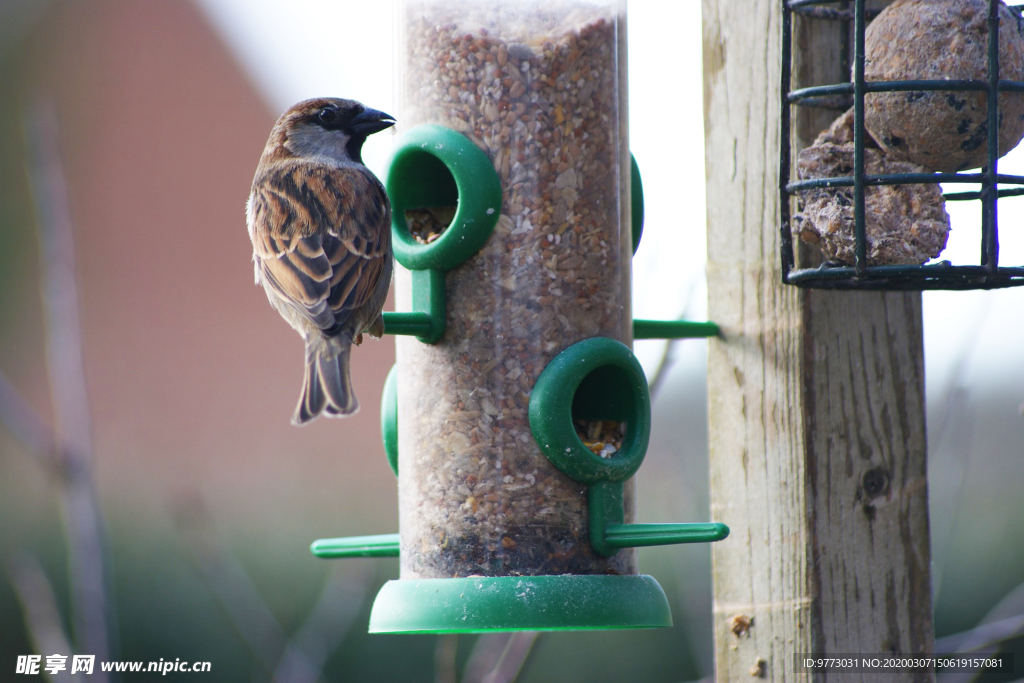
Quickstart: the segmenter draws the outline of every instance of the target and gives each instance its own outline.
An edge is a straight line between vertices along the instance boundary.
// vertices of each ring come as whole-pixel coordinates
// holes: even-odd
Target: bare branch
[[[482,683],[484,677],[496,667],[511,637],[510,633],[499,632],[495,633],[485,633],[479,636],[475,641],[469,657],[463,670],[462,683]]]
[[[26,118],[26,136],[31,186],[40,228],[44,302],[47,326],[47,361],[56,424],[65,461],[60,489],[61,506],[67,537],[74,631],[76,642],[81,651],[109,661],[113,658],[113,611],[105,532],[93,478],[92,423],[89,413],[81,341],[72,221],[68,204],[68,193],[59,153],[57,116],[53,103],[38,103]],[[97,680],[104,682],[112,678],[103,672],[96,672]]]
[[[968,631],[944,637],[936,640],[935,651],[945,653],[968,653],[991,648],[1007,640],[1024,634],[1024,614],[1014,616],[993,622],[982,624]]]
[[[371,576],[368,566],[354,576],[342,576],[339,569],[328,577],[316,603],[300,628],[290,639],[274,614],[262,598],[240,562],[217,538],[201,501],[193,499],[179,506],[177,517],[178,529],[205,585],[225,613],[234,629],[253,655],[258,665],[276,681],[291,683],[313,683],[320,681],[323,665],[349,632],[369,592]]]
[[[50,428],[26,401],[22,397],[6,376],[0,371],[0,421],[31,456],[49,473],[55,475],[61,473],[62,467],[56,439]]]
[[[190,556],[199,572],[204,584],[214,597],[243,642],[251,651],[260,667],[270,674],[274,672],[286,648],[286,635],[276,617],[260,596],[244,569],[234,556],[219,543],[211,529],[201,502],[191,501],[189,505],[182,505],[177,516],[178,527]]]
[[[1001,642],[1024,634],[1024,584],[1021,584],[1002,598],[980,621],[978,626],[965,632],[948,636],[937,640],[935,644],[935,653],[969,653],[978,658],[994,654],[999,651]],[[975,680],[982,675],[983,669],[944,671],[938,674],[935,680],[939,683],[968,683]]]
[[[930,484],[932,498],[948,496],[950,500],[943,505],[944,509],[953,509],[945,528],[939,528],[939,520],[933,518],[932,523],[936,550],[945,542],[945,547],[941,552],[933,553],[933,589],[936,600],[941,596],[945,572],[953,547],[949,540],[957,526],[964,502],[964,494],[976,450],[969,447],[975,422],[971,414],[972,406],[969,400],[969,360],[976,351],[982,336],[975,334],[964,339],[949,366],[948,377],[941,390],[935,393],[939,398],[932,403],[933,407],[929,412],[937,415],[938,419],[929,419],[929,423],[939,425],[935,437],[929,437],[929,452],[937,454],[947,451],[960,454],[957,458],[956,470],[960,473],[959,480],[952,491],[943,491],[942,481],[937,479],[934,484]],[[991,308],[991,300],[985,297],[973,314],[974,325],[979,327]]]
[[[477,639],[463,673],[462,683],[511,683],[521,670],[530,653],[539,633],[530,631],[508,633],[491,633],[482,635]]]
[[[980,656],[997,653],[1000,643],[1024,634],[1024,584],[1021,584],[1004,596],[981,620],[978,626],[965,632],[951,635],[936,640],[935,653],[969,653]],[[938,683],[965,683],[974,679],[981,675],[981,671],[950,671],[942,672],[937,678]]]
[[[457,683],[456,660],[459,634],[440,634],[438,638],[435,650],[435,683]]]
[[[657,396],[668,374],[675,362],[675,349],[680,340],[676,339],[665,340],[662,354],[649,382],[649,389],[652,400]]]
[[[649,391],[653,401],[661,388],[676,360],[675,356],[678,345],[683,339],[666,339],[661,356],[649,380]],[[691,281],[686,303],[676,320],[685,320],[693,306],[693,302],[696,295],[697,289],[693,282]]]
[[[526,661],[539,635],[538,632],[524,632],[513,633],[509,638],[505,648],[493,670],[483,679],[482,683],[512,683],[518,675]]]
[[[8,572],[23,613],[25,626],[34,651],[43,656],[54,654],[70,656],[73,652],[63,625],[52,587],[44,572],[35,557],[26,552],[20,552],[8,562]],[[82,677],[70,674],[70,660],[68,660],[68,668],[64,671],[52,674],[43,671],[43,675],[54,683],[80,683]]]
[[[343,641],[350,631],[369,593],[372,574],[368,562],[346,563],[347,573],[342,572],[342,564],[336,562],[333,571],[326,579],[320,596],[299,631],[293,635],[277,668],[274,679],[278,683],[314,683],[319,680],[325,662]],[[351,569],[354,564],[357,568],[354,577]]]

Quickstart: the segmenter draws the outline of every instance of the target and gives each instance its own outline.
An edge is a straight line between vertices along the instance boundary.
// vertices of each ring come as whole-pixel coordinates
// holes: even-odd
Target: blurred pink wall
[[[225,517],[243,523],[271,520],[314,523],[320,512],[341,513],[365,500],[394,518],[394,480],[385,462],[378,430],[381,385],[395,357],[393,340],[368,341],[353,354],[354,385],[363,410],[351,420],[321,420],[301,430],[288,424],[301,384],[303,349],[299,336],[271,309],[261,288],[254,285],[243,209],[255,167],[274,119],[192,3],[95,0],[88,2],[55,2],[7,67],[17,72],[17,96],[0,106],[24,111],[37,94],[56,100],[75,233],[88,386],[95,428],[98,476],[104,500],[157,514],[177,498],[200,493]],[[48,415],[45,368],[39,347],[43,332],[38,306],[38,249],[33,237],[27,241],[30,282],[19,284],[18,292],[34,292],[36,302],[16,307],[20,343],[5,345],[0,364],[37,407]],[[325,532],[358,532],[324,519]],[[394,531],[391,520],[365,533]]]

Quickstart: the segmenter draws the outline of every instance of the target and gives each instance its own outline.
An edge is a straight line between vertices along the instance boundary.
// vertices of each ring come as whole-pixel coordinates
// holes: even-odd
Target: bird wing
[[[267,288],[302,316],[329,335],[337,334],[350,317],[370,299],[391,255],[390,209],[383,186],[369,170],[360,166],[332,167],[296,160],[269,170],[256,179],[250,199],[249,222],[257,270]]]

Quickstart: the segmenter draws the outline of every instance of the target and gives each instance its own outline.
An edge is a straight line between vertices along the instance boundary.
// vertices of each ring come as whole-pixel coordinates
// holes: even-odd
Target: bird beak
[[[367,136],[393,126],[396,122],[394,117],[380,111],[368,108],[366,108],[349,122],[349,128],[354,132],[361,135]]]

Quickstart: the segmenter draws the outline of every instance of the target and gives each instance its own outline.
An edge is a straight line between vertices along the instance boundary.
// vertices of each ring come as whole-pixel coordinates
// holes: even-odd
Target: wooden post
[[[708,378],[712,518],[727,523],[733,532],[727,540],[713,546],[714,628],[717,681],[750,680],[759,676],[774,681],[825,679],[795,672],[795,654],[929,654],[933,648],[920,293],[892,293],[807,291],[780,283],[778,174],[782,0],[703,0],[704,105],[705,105],[709,318],[722,326],[723,337],[710,343]],[[814,32],[839,30],[829,21],[806,22],[799,29],[795,48],[794,88],[806,84],[800,80],[833,73],[815,83],[835,82],[840,41]],[[929,681],[930,675],[898,672],[843,675],[843,680]],[[806,144],[814,131],[808,119],[795,118],[795,143]],[[813,45],[814,56],[795,55]]]

